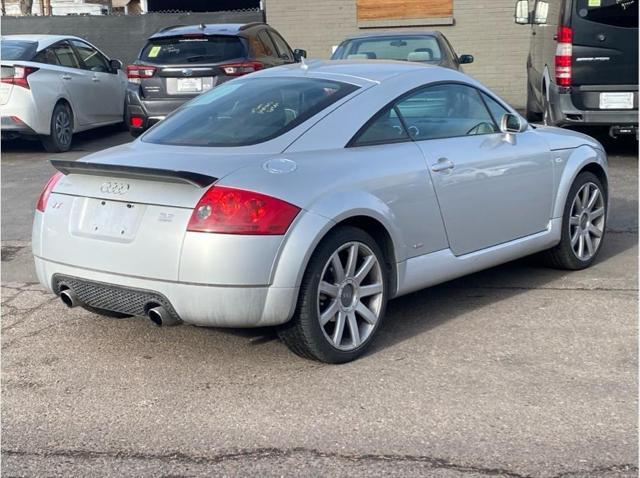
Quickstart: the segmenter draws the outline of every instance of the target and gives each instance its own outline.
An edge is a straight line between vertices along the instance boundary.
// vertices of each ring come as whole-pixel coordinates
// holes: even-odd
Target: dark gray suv
[[[137,136],[159,121],[188,100],[228,80],[262,69],[298,61],[307,54],[304,50],[292,50],[279,33],[265,23],[243,24],[208,24],[168,27],[156,33],[150,37],[135,62],[126,68],[129,81],[126,102],[126,121],[132,135]]]

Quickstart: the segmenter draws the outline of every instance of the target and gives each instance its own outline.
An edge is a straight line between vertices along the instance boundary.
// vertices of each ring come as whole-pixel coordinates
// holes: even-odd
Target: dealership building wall
[[[264,5],[268,23],[280,31],[293,48],[307,49],[309,58],[330,58],[332,45],[336,45],[347,35],[362,32],[377,31],[397,31],[423,29],[437,29],[445,34],[458,54],[468,53],[474,55],[475,63],[464,66],[466,72],[485,84],[515,107],[523,108],[526,98],[526,61],[531,30],[528,26],[516,25],[513,20],[515,0],[453,0],[453,19],[450,25],[432,25],[421,27],[359,28],[357,19],[356,0],[265,0]]]

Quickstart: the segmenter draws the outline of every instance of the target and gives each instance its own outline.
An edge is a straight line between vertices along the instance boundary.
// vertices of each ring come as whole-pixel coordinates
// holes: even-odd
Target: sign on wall
[[[409,26],[438,25],[453,23],[453,0],[356,0],[358,27]]]

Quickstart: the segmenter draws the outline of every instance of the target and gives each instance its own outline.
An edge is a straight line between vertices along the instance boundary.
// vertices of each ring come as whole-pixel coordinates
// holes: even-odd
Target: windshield
[[[142,137],[145,142],[164,144],[199,146],[218,146],[222,147],[250,145],[266,141],[283,134],[358,88],[354,85],[329,80],[305,78],[252,78],[248,77],[225,83],[190,101]]]
[[[594,22],[621,27],[634,28],[638,28],[638,0],[578,0],[576,3],[576,11],[579,17]]]
[[[239,37],[231,36],[199,36],[197,37],[178,37],[153,39],[145,46],[140,55],[140,59],[146,63],[171,64],[204,63],[217,63],[246,57],[246,48]]]
[[[366,38],[359,38],[345,41],[341,44],[332,57],[332,59],[382,59],[427,62],[439,62],[443,57],[437,39],[430,35],[395,36]]]
[[[37,47],[37,42],[17,40],[7,40],[3,39],[0,43],[0,58],[3,60],[17,60],[30,61],[36,53]]]

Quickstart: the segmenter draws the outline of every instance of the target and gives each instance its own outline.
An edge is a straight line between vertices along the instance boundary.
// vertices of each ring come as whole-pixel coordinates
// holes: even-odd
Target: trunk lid
[[[0,105],[4,105],[9,102],[14,85],[3,81],[0,84]],[[13,78],[15,71],[13,65],[9,64],[3,62],[1,66],[1,77],[4,81],[5,78]]]

